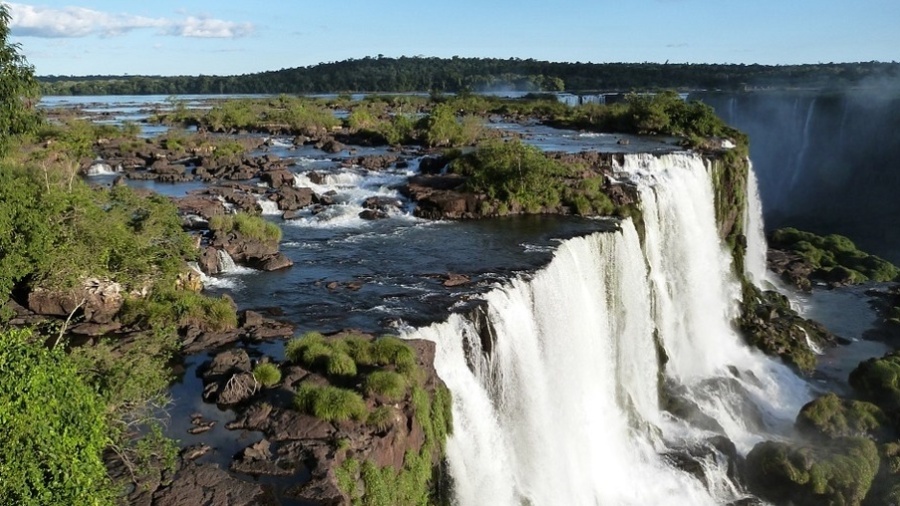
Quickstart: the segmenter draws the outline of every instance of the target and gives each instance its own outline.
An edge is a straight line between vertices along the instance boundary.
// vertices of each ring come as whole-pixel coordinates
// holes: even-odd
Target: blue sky
[[[39,75],[140,74],[159,75],[234,75],[370,56],[513,57],[557,61],[608,62],[749,63],[777,64],[900,60],[900,0],[660,0],[458,1],[453,3],[399,0],[389,2],[278,0],[259,2],[227,0],[200,1],[45,0],[36,2],[10,2],[12,41],[18,43]]]

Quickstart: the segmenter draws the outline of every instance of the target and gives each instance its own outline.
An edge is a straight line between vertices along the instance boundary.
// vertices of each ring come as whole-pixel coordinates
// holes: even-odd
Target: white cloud
[[[203,17],[196,17],[190,16],[182,21],[175,22],[164,32],[170,35],[174,35],[186,37],[209,38],[237,38],[246,36],[252,34],[254,28],[252,24],[248,23],[238,23]]]
[[[250,35],[254,29],[252,23],[238,23],[206,17],[198,17],[188,16],[182,19],[154,18],[125,14],[114,14],[75,6],[56,8],[15,3],[8,3],[11,17],[10,27],[12,35],[51,38],[69,38],[96,35],[108,37],[117,36],[137,29],[156,29],[159,34],[185,37],[208,38],[235,38]]]

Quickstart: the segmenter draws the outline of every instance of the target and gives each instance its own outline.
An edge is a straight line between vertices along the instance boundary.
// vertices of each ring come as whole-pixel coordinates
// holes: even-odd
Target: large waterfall
[[[730,324],[736,310],[737,284],[731,274],[730,259],[717,235],[709,170],[700,156],[678,154],[662,156],[627,155],[622,168],[639,187],[644,213],[643,241],[631,220],[622,221],[619,231],[572,239],[562,243],[550,264],[529,279],[519,278],[486,294],[484,306],[490,333],[458,313],[442,323],[415,331],[409,337],[429,339],[437,344],[436,369],[453,394],[454,433],[447,443],[447,456],[459,505],[722,505],[744,496],[727,478],[725,459],[706,442],[713,436],[725,435],[745,454],[757,441],[783,431],[809,396],[803,382],[783,366],[745,347]],[[661,399],[669,396],[698,411],[689,423],[662,410]],[[702,480],[675,465],[679,452],[693,455],[702,468]]]

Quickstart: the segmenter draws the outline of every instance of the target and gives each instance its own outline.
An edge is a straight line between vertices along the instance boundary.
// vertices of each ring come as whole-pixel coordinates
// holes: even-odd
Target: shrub
[[[301,384],[295,396],[295,406],[301,411],[326,421],[344,421],[352,419],[360,421],[365,419],[367,412],[366,405],[362,397],[357,393],[351,390],[330,386],[318,386],[306,384]]]
[[[265,387],[271,387],[279,383],[282,377],[281,372],[277,365],[269,362],[265,362],[257,365],[253,370],[253,376],[259,383]]]
[[[332,353],[325,358],[325,366],[326,374],[330,376],[335,376],[352,377],[357,375],[357,366],[352,357],[345,353],[332,351]]]
[[[369,374],[366,378],[364,384],[364,390],[367,395],[378,395],[392,401],[396,401],[402,399],[406,393],[407,387],[407,380],[401,375],[392,371],[376,371]]]
[[[29,331],[0,331],[0,371],[0,437],[0,503],[31,506],[86,504],[94,505],[113,504],[113,499],[102,454],[110,440],[105,404],[99,394],[80,377],[77,367],[60,349],[48,350],[39,342],[34,341]]]
[[[562,177],[566,176],[570,171],[566,166],[545,156],[538,148],[515,141],[491,141],[480,145],[476,151],[457,160],[451,166],[453,172],[468,176],[467,183],[469,190],[486,194],[490,198],[511,206],[517,205],[531,212],[538,212],[543,207],[553,208],[559,205],[563,187]]]
[[[237,328],[237,315],[232,301],[224,296],[217,298],[210,297],[188,290],[161,289],[153,292],[147,297],[140,298],[134,297],[126,299],[120,314],[123,323],[140,325],[146,328],[182,327],[194,324],[204,330],[222,331]]]
[[[261,217],[243,213],[239,213],[231,215],[217,215],[212,217],[209,221],[209,229],[219,234],[227,234],[233,231],[240,233],[244,237],[266,243],[276,243],[281,240],[282,233],[281,229],[275,224]]]
[[[397,337],[389,336],[384,336],[372,342],[371,355],[373,363],[377,365],[394,365],[398,371],[406,373],[411,372],[416,368],[416,360],[415,353],[409,345]]]
[[[293,339],[286,344],[285,349],[285,357],[290,361],[296,363],[304,363],[303,356],[307,348],[314,344],[325,344],[325,338],[321,333],[315,332],[307,332],[299,338]]]
[[[382,405],[371,412],[367,418],[366,423],[377,430],[382,431],[388,430],[392,425],[395,414],[395,410],[390,406]]]

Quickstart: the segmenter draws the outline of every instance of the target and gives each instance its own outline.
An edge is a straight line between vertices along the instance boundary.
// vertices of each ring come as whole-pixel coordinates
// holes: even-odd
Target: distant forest
[[[378,56],[237,76],[83,76],[44,76],[39,78],[44,95],[245,94],[378,92],[479,92],[495,90],[589,92],[667,89],[690,90],[734,90],[780,88],[836,88],[856,87],[887,80],[900,87],[900,62],[831,63],[775,66],[771,65],[619,63],[564,63],[519,59],[407,57],[389,58]]]

